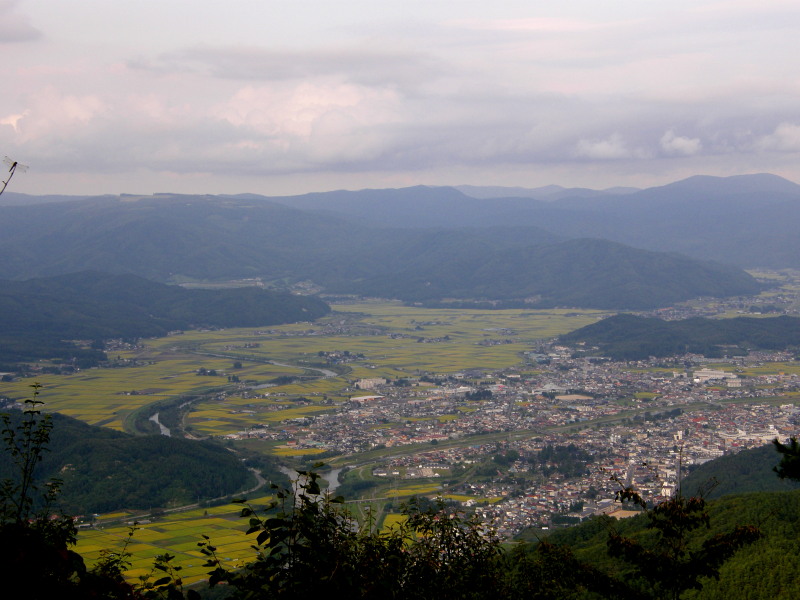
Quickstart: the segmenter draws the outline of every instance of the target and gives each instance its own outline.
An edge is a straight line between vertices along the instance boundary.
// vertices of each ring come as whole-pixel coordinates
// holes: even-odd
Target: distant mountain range
[[[616,187],[603,190],[595,190],[587,188],[566,188],[556,185],[552,185],[535,188],[531,188],[496,186],[482,186],[460,185],[454,188],[468,196],[481,199],[504,198],[528,198],[551,201],[561,200],[567,198],[594,197],[612,195],[622,195],[637,192],[640,188],[626,187]]]
[[[540,188],[525,195],[523,190],[496,188],[441,188],[419,187],[396,190],[365,190],[358,192],[335,192],[271,199],[293,207],[357,219],[376,225],[412,227],[436,227],[535,226],[566,238],[601,238],[649,250],[678,252],[698,259],[719,261],[746,267],[800,267],[800,237],[795,232],[800,219],[800,185],[769,173],[728,177],[696,176],[668,185],[635,191],[629,189],[598,191],[580,189]],[[493,199],[485,195],[486,189],[502,195]],[[509,197],[506,192],[516,192],[519,197]]]
[[[423,186],[393,190],[342,191],[290,197],[155,195],[88,198],[50,197],[47,202],[0,206],[0,277],[19,280],[88,270],[133,274],[161,282],[214,281],[257,276],[278,286],[306,279],[326,291],[400,298],[409,302],[436,303],[446,299],[515,302],[529,301],[529,306],[568,306],[619,309],[663,306],[701,295],[723,296],[753,294],[761,288],[740,269],[707,261],[745,266],[800,267],[800,238],[794,231],[800,220],[800,186],[770,174],[726,178],[696,177],[658,188],[597,191],[551,187],[531,191],[541,197],[473,198],[454,188]],[[468,188],[473,195],[523,191],[513,188]],[[5,198],[8,204],[28,200],[18,195]]]

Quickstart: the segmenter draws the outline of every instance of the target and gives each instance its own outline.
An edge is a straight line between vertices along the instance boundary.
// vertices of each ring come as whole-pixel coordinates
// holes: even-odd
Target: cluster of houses
[[[567,348],[546,348],[547,364],[537,365],[536,376],[515,372],[468,374],[474,377],[426,377],[401,388],[380,377],[352,381],[350,399],[325,413],[258,426],[230,437],[258,437],[279,440],[297,449],[321,449],[344,454],[416,444],[429,444],[431,449],[374,465],[375,478],[445,480],[452,470],[488,460],[495,452],[513,450],[520,456],[509,465],[497,466],[496,473],[449,490],[442,483],[438,493],[454,495],[497,524],[501,533],[510,536],[528,526],[547,527],[565,516],[576,520],[600,512],[625,515],[612,500],[621,483],[633,485],[654,501],[672,495],[678,482],[680,463],[683,467],[798,434],[797,411],[790,400],[781,405],[759,401],[760,397],[790,396],[800,390],[800,378],[791,372],[745,377],[740,372],[749,366],[793,359],[787,353],[754,353],[727,370],[709,368],[700,357],[688,357],[691,366],[656,367],[654,362],[616,363],[571,358]],[[580,477],[565,478],[554,472],[544,479],[532,470],[529,458],[547,445],[575,444],[596,457]],[[490,444],[470,444],[473,435],[486,433],[503,434]]]

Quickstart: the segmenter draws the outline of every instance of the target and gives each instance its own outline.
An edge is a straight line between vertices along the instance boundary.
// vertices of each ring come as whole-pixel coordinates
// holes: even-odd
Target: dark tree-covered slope
[[[360,293],[371,295],[387,295],[413,302],[423,302],[441,298],[516,299],[531,298],[535,306],[574,306],[598,308],[646,308],[667,305],[701,295],[724,296],[756,293],[760,288],[754,279],[738,269],[714,263],[703,263],[680,256],[638,250],[605,240],[581,239],[552,244],[530,246],[474,255],[457,264],[445,262],[423,268],[419,266],[393,273],[366,279],[349,287]]]
[[[235,493],[255,484],[255,479],[238,457],[218,444],[177,439],[164,436],[133,436],[105,428],[92,426],[60,414],[53,414],[54,424],[50,443],[36,475],[42,482],[54,477],[63,480],[60,501],[66,511],[75,514],[111,511],[121,509],[144,509],[187,504]],[[1,461],[0,466],[0,480],[14,476],[11,461]],[[22,411],[9,411],[13,425],[21,420]]]
[[[65,340],[100,340],[114,338],[135,338],[164,335],[171,330],[200,326],[234,327],[239,326],[257,326],[311,320],[327,314],[329,307],[319,299],[251,288],[216,290],[191,290],[149,281],[133,275],[112,275],[95,272],[82,272],[61,276],[23,281],[1,281],[0,292],[0,362],[74,356],[79,351]]]
[[[651,356],[660,357],[688,353],[694,353],[718,357],[724,352],[734,352],[729,346],[738,346],[741,351],[751,348],[775,350],[800,347],[800,318],[784,316],[767,318],[740,317],[729,319],[717,319],[695,318],[677,321],[666,321],[656,318],[647,318],[626,314],[616,315],[561,336],[561,342],[568,344],[583,342],[589,347],[596,346],[599,353],[618,360],[637,360]]]
[[[757,525],[763,537],[756,542],[741,549],[721,567],[718,580],[711,578],[704,579],[702,591],[688,591],[681,598],[719,600],[740,599],[757,600],[796,596],[800,576],[800,562],[796,557],[796,546],[800,531],[800,490],[789,492],[778,492],[729,495],[709,503],[710,529],[700,528],[690,547],[696,547],[700,539],[705,539],[739,525]],[[624,578],[629,571],[620,561],[609,558],[607,548],[609,531],[612,527],[623,535],[641,538],[647,536],[645,519],[639,517],[616,522],[602,518],[593,519],[581,525],[553,533],[546,539],[550,542],[570,546],[578,558],[598,568],[616,573]]]
[[[708,489],[707,498],[711,499],[732,494],[752,492],[790,491],[800,488],[800,483],[778,477],[773,469],[781,460],[772,443],[758,448],[744,450],[735,454],[724,456],[694,468],[684,480],[682,486],[685,494],[693,495],[704,489]]]

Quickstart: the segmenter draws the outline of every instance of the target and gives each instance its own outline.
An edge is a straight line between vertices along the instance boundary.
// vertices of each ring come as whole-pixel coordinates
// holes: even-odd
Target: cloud
[[[360,84],[403,83],[413,83],[429,80],[446,72],[446,67],[441,60],[410,50],[393,51],[366,43],[360,46],[338,47],[299,50],[238,46],[217,47],[197,46],[159,55],[153,58],[140,58],[129,60],[127,64],[131,69],[169,73],[190,73],[209,76],[216,78],[249,81],[276,81],[313,78],[337,78]]]
[[[664,133],[660,140],[660,147],[666,154],[673,155],[691,156],[697,154],[702,148],[702,144],[700,140],[696,138],[689,138],[675,135],[674,131],[670,129]]]
[[[6,125],[12,127],[16,133],[18,130],[18,124],[20,120],[28,115],[30,111],[25,111],[21,113],[7,115],[7,116],[0,119],[0,125]]]
[[[634,155],[627,147],[625,142],[620,134],[615,133],[605,139],[597,140],[592,140],[582,139],[578,142],[576,152],[579,157],[602,160],[611,160],[629,158]]]
[[[49,86],[32,95],[29,106],[22,112],[9,115],[3,118],[2,123],[12,126],[19,141],[26,142],[51,139],[55,137],[77,134],[83,129],[104,110],[104,102],[97,95],[80,95],[64,94]]]
[[[800,125],[787,122],[783,122],[776,127],[773,133],[762,137],[758,141],[756,145],[760,150],[769,150],[781,152],[800,152]]]
[[[0,0],[0,43],[22,42],[35,40],[41,37],[41,32],[31,25],[28,18],[15,12],[15,7],[18,2],[15,0]]]
[[[384,146],[391,143],[392,136],[386,127],[401,121],[400,98],[393,90],[338,83],[305,82],[298,85],[246,86],[238,91],[216,110],[216,117],[234,127],[238,135],[250,139],[250,147],[258,147],[292,156],[298,161],[309,161],[313,163],[338,163],[371,158]]]
[[[513,31],[560,34],[567,33],[581,33],[603,27],[603,25],[587,21],[561,18],[521,18],[517,19],[504,19],[490,20],[466,19],[454,21],[452,24],[468,29],[499,31]]]

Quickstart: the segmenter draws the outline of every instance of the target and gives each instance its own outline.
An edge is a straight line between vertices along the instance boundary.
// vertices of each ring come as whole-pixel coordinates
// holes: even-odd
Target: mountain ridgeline
[[[762,288],[741,266],[792,267],[800,260],[800,240],[791,226],[800,207],[800,186],[774,176],[757,175],[737,178],[694,178],[659,188],[591,193],[585,190],[547,190],[546,198],[474,198],[454,188],[415,187],[396,190],[342,191],[291,197],[158,195],[60,199],[44,204],[0,206],[0,276],[11,279],[54,276],[88,269],[137,275],[160,282],[215,281],[256,277],[277,285],[309,280],[327,292],[397,298],[412,303],[438,305],[445,300],[487,302],[534,307],[567,306],[610,309],[641,309],[665,306],[697,296],[750,295]]]
[[[311,321],[329,313],[330,307],[318,298],[268,291],[252,287],[217,290],[191,289],[154,282],[129,274],[117,275],[95,272],[82,272],[59,276],[21,281],[3,281],[0,287],[0,363],[14,362],[47,358],[75,359],[80,366],[92,365],[105,357],[99,349],[75,346],[70,340],[99,341],[115,338],[132,339],[167,335],[170,331],[198,327],[242,327],[271,325],[301,321]]]
[[[745,267],[800,268],[800,236],[796,236],[796,225],[800,220],[800,185],[769,173],[726,177],[696,176],[666,185],[641,190],[617,189],[602,191],[551,187],[528,191],[512,188],[439,188],[419,187],[396,190],[366,190],[358,192],[336,192],[270,199],[294,207],[362,220],[375,225],[438,228],[534,226],[565,238],[601,238],[648,250],[680,253],[697,259],[718,261]]]

